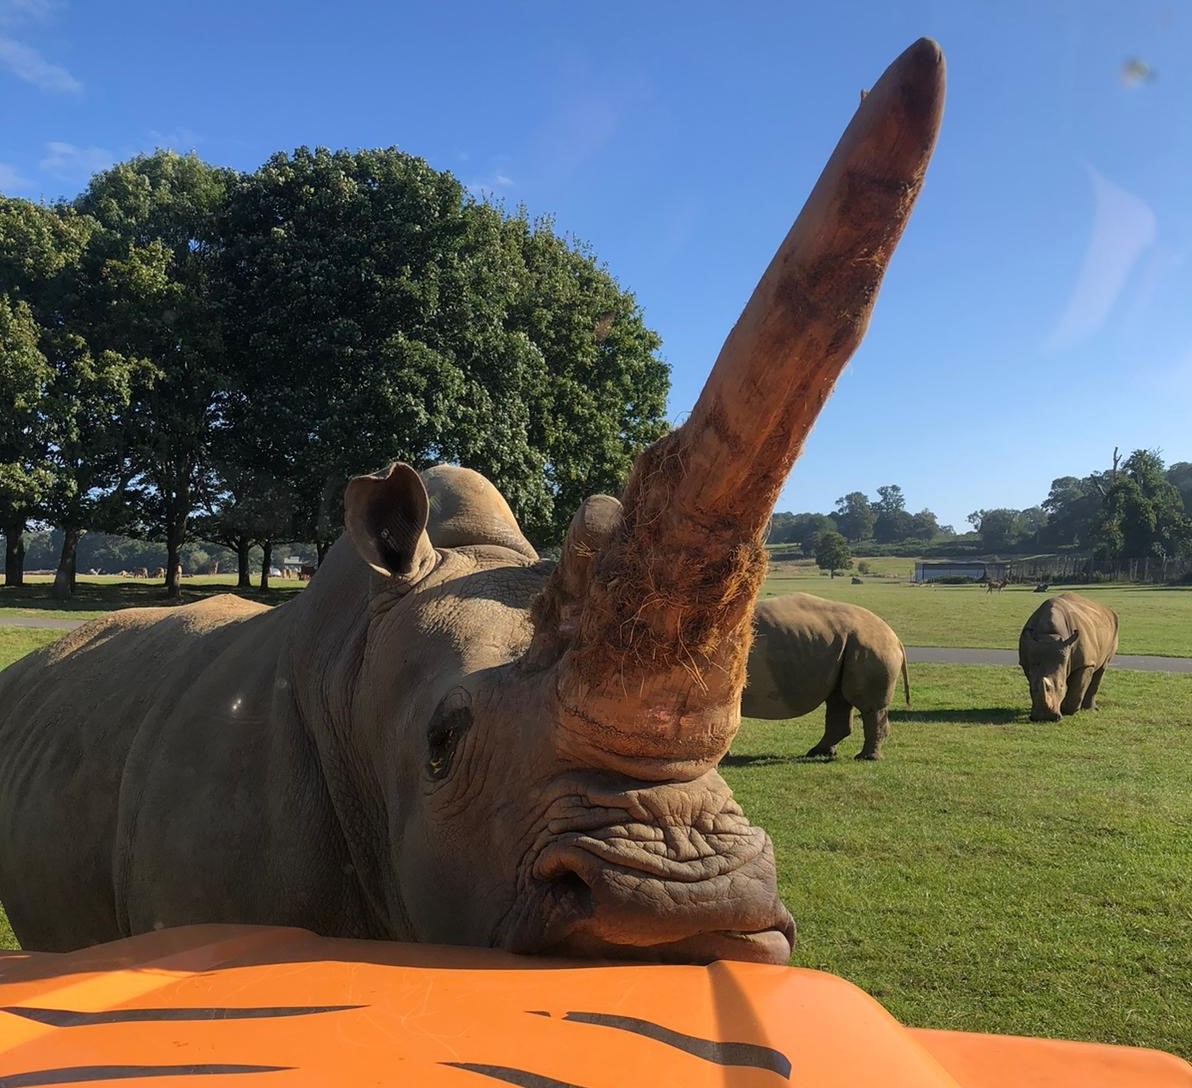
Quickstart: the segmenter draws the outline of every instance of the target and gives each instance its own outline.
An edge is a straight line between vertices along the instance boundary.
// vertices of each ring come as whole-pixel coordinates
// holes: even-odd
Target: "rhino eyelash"
[[[441,780],[450,772],[454,756],[460,739],[472,722],[471,710],[464,706],[458,706],[443,715],[428,731],[427,773],[432,780]]]

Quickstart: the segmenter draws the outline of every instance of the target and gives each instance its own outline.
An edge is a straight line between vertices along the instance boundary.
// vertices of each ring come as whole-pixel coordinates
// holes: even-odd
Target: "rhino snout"
[[[1042,676],[1033,676],[1030,683],[1032,702],[1030,720],[1036,722],[1061,720],[1061,707],[1067,686],[1050,674]]]
[[[675,850],[673,829],[668,829],[666,847],[660,838],[568,836],[544,850],[535,867],[535,876],[542,888],[549,923],[539,930],[535,948],[523,950],[552,954],[662,962],[702,963],[725,959],[786,964],[794,948],[795,923],[778,896],[772,846],[765,833],[746,824],[731,843],[712,844],[695,833]]]

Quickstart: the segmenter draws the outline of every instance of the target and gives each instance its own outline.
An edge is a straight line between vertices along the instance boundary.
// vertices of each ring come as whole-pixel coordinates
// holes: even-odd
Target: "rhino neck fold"
[[[296,611],[293,634],[281,661],[297,682],[292,684],[303,729],[317,753],[341,835],[342,851],[349,860],[344,878],[357,888],[370,939],[412,939],[411,927],[392,874],[384,836],[376,831],[388,827],[387,804],[376,772],[376,758],[353,729],[353,721],[362,720],[358,687],[360,665],[367,652],[374,573],[360,558],[344,536],[330,550],[310,584],[288,607]]]

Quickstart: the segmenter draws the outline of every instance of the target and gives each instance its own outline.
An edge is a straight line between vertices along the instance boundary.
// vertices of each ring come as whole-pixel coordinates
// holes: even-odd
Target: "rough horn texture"
[[[1111,609],[1078,594],[1065,593],[1044,601],[1026,622],[1019,639],[1019,661],[1031,690],[1031,721],[1058,720],[1081,709],[1096,709],[1095,701],[1105,670],[1118,649],[1118,616]]]
[[[731,332],[688,422],[639,457],[623,496],[624,522],[597,565],[576,642],[560,676],[559,693],[575,748],[602,750],[621,762],[634,761],[642,774],[697,773],[720,758],[738,728],[752,605],[767,568],[763,536],[775,499],[835,381],[864,334],[883,274],[921,187],[938,128],[943,104],[944,60],[936,44],[924,38],[902,53],[863,100],[804,207]],[[663,764],[657,773],[643,767],[652,760]]]
[[[715,764],[736,727],[751,607],[765,565],[759,537],[775,493],[833,379],[861,333],[884,266],[921,178],[941,108],[943,64],[933,43],[919,43],[895,63],[866,101],[733,335],[689,424],[639,458],[622,506],[604,496],[583,503],[557,568],[535,559],[503,499],[476,474],[445,466],[420,475],[407,465],[350,481],[344,497],[349,528],[302,594],[271,611],[227,596],[173,610],[126,611],[88,625],[0,673],[0,895],[22,943],[58,950],[166,926],[203,922],[291,924],[329,934],[496,946],[517,951],[692,962],[723,958],[786,962],[795,926],[779,897],[772,844],[738,807]]]
[[[901,674],[907,706],[911,700],[904,648],[894,631],[876,614],[859,606],[796,593],[758,601],[755,613],[755,635],[748,661],[748,675],[741,706],[743,717],[775,720],[799,717],[826,703],[825,734],[806,755],[835,757],[837,744],[851,733],[853,708],[861,713],[865,741],[858,759],[880,759],[882,743],[889,731],[888,712]]]

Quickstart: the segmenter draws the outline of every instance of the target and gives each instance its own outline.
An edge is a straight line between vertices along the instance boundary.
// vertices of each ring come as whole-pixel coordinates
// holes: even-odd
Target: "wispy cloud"
[[[32,24],[47,24],[63,6],[63,0],[0,0],[0,28],[14,28]]]
[[[185,154],[195,149],[201,141],[199,135],[194,131],[184,127],[164,132],[151,129],[146,142],[149,150],[164,149],[169,149]]]
[[[116,161],[117,156],[107,149],[96,147],[80,147],[64,141],[52,141],[46,144],[46,154],[39,162],[40,169],[54,177],[65,180],[85,180],[93,174],[110,166]]]
[[[33,187],[33,182],[23,176],[16,168],[4,163],[0,163],[0,191],[8,193],[15,191],[26,190]]]
[[[64,6],[63,0],[0,0],[0,24],[8,24],[33,21],[42,22],[49,18]]]
[[[12,35],[19,27],[50,22],[64,6],[63,0],[0,0],[0,27],[8,32],[0,36],[0,69],[48,93],[68,94],[81,92],[83,84],[64,67],[46,59],[36,48]]]
[[[465,187],[472,196],[478,200],[482,200],[499,195],[500,191],[513,188],[517,185],[512,178],[501,171],[497,171],[492,176],[485,180],[478,180],[467,183]]]
[[[1094,194],[1094,219],[1092,232],[1085,258],[1067,306],[1049,337],[1046,346],[1052,349],[1066,349],[1090,336],[1102,327],[1122,293],[1139,258],[1157,239],[1157,222],[1153,211],[1143,200],[1101,175],[1092,165],[1087,167]]]
[[[53,93],[76,93],[82,90],[82,84],[65,68],[48,61],[34,48],[8,37],[0,37],[0,67],[16,77],[45,91]]]

